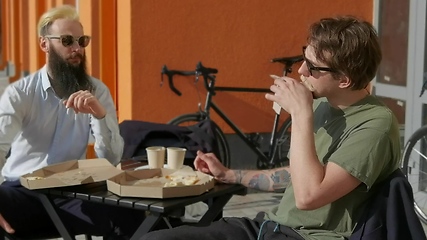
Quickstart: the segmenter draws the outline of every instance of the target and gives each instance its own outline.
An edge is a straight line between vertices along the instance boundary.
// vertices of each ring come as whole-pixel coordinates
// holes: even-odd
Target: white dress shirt
[[[91,133],[95,140],[95,151],[98,157],[107,159],[114,165],[118,164],[122,155],[124,142],[119,132],[115,106],[108,88],[99,79],[91,78],[96,89],[93,93],[106,110],[107,114],[103,119],[97,119],[90,114],[77,113],[71,108],[67,109],[60,98],[55,94],[48,78],[46,66],[33,74],[10,84],[5,90],[0,99],[0,162],[5,162],[1,172],[5,180],[18,180],[20,176],[51,164],[77,159],[84,159],[89,139]],[[5,156],[11,147],[11,154],[6,160]]]

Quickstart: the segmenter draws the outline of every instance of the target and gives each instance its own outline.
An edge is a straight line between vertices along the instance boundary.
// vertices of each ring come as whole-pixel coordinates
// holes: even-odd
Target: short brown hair
[[[339,73],[347,76],[352,82],[351,89],[358,90],[366,88],[370,81],[375,77],[377,70],[382,58],[381,50],[377,33],[371,23],[356,18],[351,16],[342,16],[334,18],[324,18],[317,22],[312,24],[309,29],[308,42],[313,48],[317,59],[326,64],[331,68],[336,69]]]

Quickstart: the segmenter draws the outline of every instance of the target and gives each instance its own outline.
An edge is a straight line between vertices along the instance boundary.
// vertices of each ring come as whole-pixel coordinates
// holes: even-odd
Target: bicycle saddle
[[[297,55],[299,56],[285,57],[277,58],[273,58],[271,61],[272,63],[277,62],[284,63],[282,64],[288,65],[286,66],[292,65],[298,62],[303,61],[303,56],[301,55]]]

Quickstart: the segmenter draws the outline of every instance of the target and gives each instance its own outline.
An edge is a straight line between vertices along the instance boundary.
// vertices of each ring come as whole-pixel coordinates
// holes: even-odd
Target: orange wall
[[[190,77],[176,77],[176,86],[183,92],[183,96],[179,97],[169,90],[167,83],[160,87],[160,73],[162,66],[166,64],[170,69],[193,70],[200,60],[206,66],[219,69],[217,76],[217,85],[268,88],[272,82],[268,74],[282,74],[282,65],[270,63],[270,59],[277,57],[299,55],[306,38],[306,31],[309,24],[323,17],[347,14],[354,15],[372,21],[373,0],[349,0],[345,1],[329,0],[318,1],[306,0],[293,1],[279,0],[254,0],[250,1],[228,0],[79,0],[79,9],[86,34],[92,35],[92,41],[87,50],[89,66],[89,71],[108,85],[117,104],[119,120],[131,119],[158,122],[166,122],[179,114],[197,111],[198,97]],[[62,4],[74,4],[76,0],[0,0],[1,6],[2,47],[3,61],[12,61],[18,71],[17,75],[11,77],[12,81],[18,79],[21,71],[33,72],[44,64],[44,56],[38,48],[35,26],[40,15],[48,8]],[[246,131],[269,132],[272,124],[273,116],[270,102],[266,102],[262,93],[219,93],[214,99],[224,111]],[[231,131],[220,122],[219,123],[229,133]],[[200,94],[204,103],[204,91]],[[214,120],[218,121],[217,116],[213,115]],[[293,76],[297,76],[295,67]],[[199,89],[204,90],[200,84]]]
[[[191,84],[191,78],[177,77],[176,85],[184,94],[180,98],[170,91],[167,84],[160,88],[160,69],[165,63],[170,69],[193,70],[200,60],[205,66],[218,68],[217,85],[226,86],[259,87],[268,88],[272,81],[268,74],[280,74],[283,67],[279,64],[269,63],[270,58],[301,54],[301,46],[305,44],[306,32],[308,25],[319,18],[343,14],[350,14],[372,21],[373,1],[348,1],[326,0],[321,1],[303,0],[295,1],[273,0],[255,0],[251,1],[231,0],[146,0],[142,1],[135,0],[131,2],[131,63],[131,82],[132,102],[122,102],[119,94],[119,106],[132,104],[131,116],[124,114],[119,117],[150,121],[166,122],[178,114],[196,111],[198,98]],[[214,98],[231,114],[232,119],[243,125],[246,131],[270,131],[272,120],[271,103],[266,101],[263,94],[226,93]],[[128,81],[119,77],[118,81]],[[120,107],[119,114],[123,113]]]

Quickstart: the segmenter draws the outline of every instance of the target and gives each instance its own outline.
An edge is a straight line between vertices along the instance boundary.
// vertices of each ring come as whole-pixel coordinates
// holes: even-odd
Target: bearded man
[[[5,180],[0,187],[0,225],[7,233],[19,235],[26,232],[31,232],[54,228],[50,219],[38,200],[32,198],[28,191],[20,185],[18,177],[49,165],[66,161],[85,158],[87,146],[91,133],[95,140],[95,151],[98,157],[105,158],[115,165],[121,160],[124,142],[119,132],[115,106],[108,88],[99,80],[89,76],[86,70],[85,48],[90,42],[90,36],[85,35],[76,9],[70,6],[62,6],[51,9],[41,16],[38,24],[39,44],[42,51],[46,53],[47,64],[36,72],[9,85],[0,99],[0,162],[4,163],[2,174]],[[75,235],[84,233],[94,235],[100,235],[119,239],[116,234],[131,235],[141,221],[139,216],[132,217],[133,212],[128,213],[123,209],[93,204],[76,199],[55,199],[55,203],[59,209],[59,215],[70,232]]]

